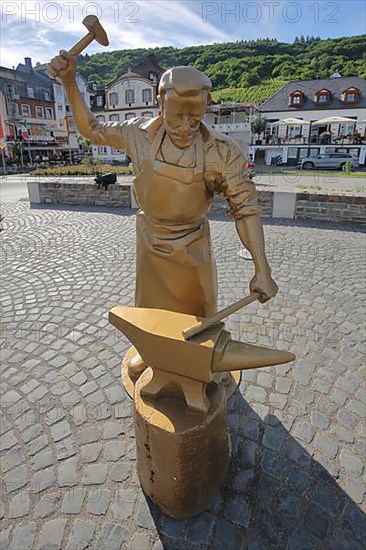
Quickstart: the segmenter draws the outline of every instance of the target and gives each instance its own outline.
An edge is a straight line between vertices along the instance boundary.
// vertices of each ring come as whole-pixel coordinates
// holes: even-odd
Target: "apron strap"
[[[165,129],[164,122],[160,127],[156,134],[151,146],[149,156],[149,161],[154,162],[156,158],[156,156],[161,145],[166,131]]]
[[[202,136],[201,131],[199,131],[196,140],[196,162],[195,173],[204,173],[205,166],[204,153],[203,139]]]

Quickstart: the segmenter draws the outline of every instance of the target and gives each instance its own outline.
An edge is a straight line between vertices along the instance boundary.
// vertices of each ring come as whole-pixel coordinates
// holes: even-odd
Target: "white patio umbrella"
[[[283,123],[289,126],[293,125],[294,126],[309,125],[310,123],[310,122],[305,120],[294,118],[286,118],[288,119],[283,119],[282,123]]]
[[[286,131],[286,137],[290,136],[289,135],[289,128],[299,127],[303,126],[310,125],[310,122],[305,120],[294,118],[287,118],[282,120],[279,124],[281,125],[285,125],[287,126]],[[291,130],[290,133],[291,135]],[[300,133],[301,135],[301,130]]]
[[[281,125],[294,126],[309,125],[310,123],[309,121],[305,121],[301,119],[293,118],[289,118],[279,121],[269,124],[274,125],[278,126]]]
[[[312,123],[313,126],[322,125],[328,125],[340,123],[356,123],[357,121],[353,119],[345,117],[337,116],[333,116],[322,119],[321,119]]]

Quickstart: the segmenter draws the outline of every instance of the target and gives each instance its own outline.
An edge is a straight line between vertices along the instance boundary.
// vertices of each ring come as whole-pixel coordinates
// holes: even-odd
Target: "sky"
[[[1,22],[0,65],[7,67],[17,66],[26,57],[31,57],[34,65],[37,61],[45,63],[61,49],[69,49],[87,32],[81,21],[88,14],[98,15],[109,36],[110,45],[106,48],[94,42],[86,50],[88,54],[110,50],[149,47],[171,46],[179,47],[268,37],[291,43],[297,35],[314,35],[322,38],[358,35],[366,32],[366,2],[362,0],[300,0],[217,1],[181,0],[92,1],[82,0],[49,1],[45,0],[35,1],[2,0],[0,6]]]

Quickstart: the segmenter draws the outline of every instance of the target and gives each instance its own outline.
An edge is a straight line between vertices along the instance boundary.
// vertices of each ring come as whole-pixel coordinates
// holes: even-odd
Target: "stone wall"
[[[122,207],[131,208],[131,199],[130,186],[120,183],[108,186],[107,191],[102,186],[99,190],[97,185],[89,179],[78,181],[77,182],[74,177],[73,181],[67,182],[39,182],[39,190],[40,202],[46,204],[83,205],[113,207]]]
[[[258,203],[261,209],[262,214],[262,217],[272,217],[273,207],[274,195],[273,191],[258,191]]]
[[[326,194],[322,192],[286,192],[270,189],[261,189],[258,193],[258,203],[262,210],[262,217],[268,217],[307,220],[328,221],[332,222],[366,224],[366,195],[359,193],[342,192]],[[55,181],[44,178],[40,181],[28,181],[28,189],[31,204],[56,204],[94,206],[134,208],[136,205],[132,195],[131,181],[120,179],[119,183],[109,186],[107,190],[103,188],[99,189],[90,178],[73,178]],[[227,203],[216,196],[210,212],[221,213],[227,209]]]
[[[304,193],[299,193],[296,198],[295,217],[297,219],[328,220],[326,221],[339,222],[366,223],[365,196],[358,195],[338,194],[328,195],[324,194]]]

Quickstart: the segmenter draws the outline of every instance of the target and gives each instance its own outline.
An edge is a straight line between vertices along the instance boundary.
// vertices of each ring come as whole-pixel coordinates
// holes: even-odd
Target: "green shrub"
[[[113,172],[119,174],[132,174],[133,172],[132,168],[121,166],[117,166],[101,164],[93,165],[79,164],[81,165],[71,165],[58,167],[46,168],[40,168],[31,172],[31,175],[40,176],[94,176],[98,173],[106,173]]]
[[[343,166],[342,168],[344,172],[352,172],[354,168],[353,165],[352,161],[347,161]]]

